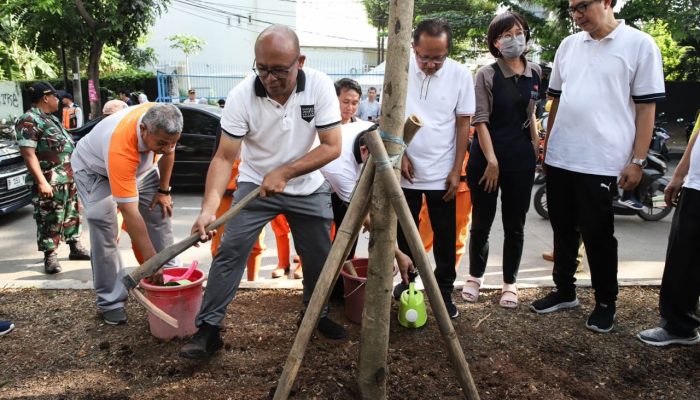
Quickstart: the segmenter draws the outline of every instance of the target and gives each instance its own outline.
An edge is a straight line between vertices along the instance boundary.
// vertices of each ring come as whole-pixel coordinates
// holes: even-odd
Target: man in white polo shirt
[[[459,185],[462,165],[467,148],[470,120],[475,111],[475,94],[472,75],[466,67],[448,57],[452,42],[451,26],[444,19],[428,19],[420,22],[414,29],[412,46],[414,51],[409,61],[406,113],[417,115],[425,123],[420,131],[410,143],[402,160],[402,176],[401,185],[416,225],[418,221],[423,195],[425,197],[434,237],[435,276],[450,317],[455,319],[459,314],[451,297],[455,281],[456,202],[455,198]],[[398,229],[398,246],[404,253],[411,254],[403,232]],[[398,296],[407,286],[401,283],[394,288],[394,298]]]
[[[553,272],[556,289],[543,298],[531,303],[531,310],[541,314],[578,306],[574,277],[579,240],[583,239],[588,257],[596,305],[586,324],[587,328],[602,333],[612,331],[614,324],[618,289],[617,276],[618,265],[612,201],[618,190],[616,181],[623,190],[635,189],[641,179],[654,122],[655,102],[665,98],[664,80],[660,51],[651,37],[615,19],[613,11],[615,0],[569,0],[569,13],[582,31],[566,38],[557,50],[548,92],[554,99],[549,118],[545,150],[545,165],[547,173],[547,193],[550,221],[553,229],[555,258]]]
[[[191,230],[200,234],[204,241],[214,232],[205,232],[205,226],[212,221],[230,178],[233,163],[242,149],[237,190],[233,199],[241,199],[259,186],[261,195],[227,224],[221,244],[213,261],[202,306],[196,320],[199,331],[179,352],[181,357],[197,359],[207,358],[223,346],[219,331],[228,305],[234,297],[246,265],[246,261],[261,229],[279,214],[284,214],[290,226],[298,252],[304,263],[303,300],[307,305],[330,248],[330,228],[333,217],[330,198],[331,188],[318,169],[339,156],[341,149],[341,120],[338,102],[332,80],[323,73],[304,67],[305,56],[301,55],[297,35],[287,26],[274,25],[265,29],[256,40],[254,74],[236,86],[228,95],[221,119],[222,139],[208,171],[202,209]],[[328,318],[326,309],[319,320],[318,331],[332,340],[346,337],[345,329]]]

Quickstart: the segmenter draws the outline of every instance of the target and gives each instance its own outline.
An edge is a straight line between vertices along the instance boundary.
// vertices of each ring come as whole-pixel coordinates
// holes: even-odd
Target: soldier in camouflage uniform
[[[44,267],[47,274],[62,272],[56,253],[61,238],[70,246],[69,260],[90,260],[89,253],[82,246],[79,241],[81,229],[77,191],[74,181],[70,160],[75,145],[69,133],[65,131],[56,117],[50,114],[57,111],[59,101],[51,84],[47,82],[39,82],[28,88],[32,108],[20,117],[15,126],[18,142],[29,171],[26,182],[32,185],[34,214],[37,225],[37,234],[38,250],[44,252]]]

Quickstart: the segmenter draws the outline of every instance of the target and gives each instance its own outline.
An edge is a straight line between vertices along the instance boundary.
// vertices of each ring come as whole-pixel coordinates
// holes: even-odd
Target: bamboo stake
[[[302,361],[309,341],[318,321],[320,314],[328,299],[331,290],[339,274],[341,267],[350,251],[352,244],[359,234],[364,219],[367,214],[367,206],[371,197],[364,195],[370,191],[373,183],[375,167],[371,155],[363,170],[355,190],[358,195],[353,196],[341,226],[337,229],[335,239],[317,282],[286,362],[274,395],[274,400],[287,400]]]
[[[467,399],[472,400],[479,400],[479,395],[457,336],[446,309],[437,283],[419,234],[399,183],[392,171],[388,169],[377,168],[377,180],[386,186],[387,193],[396,212],[402,229],[407,240],[417,268],[424,284],[427,296],[436,319],[441,333],[447,345],[448,353],[459,382]],[[378,134],[374,131],[367,134],[365,141],[370,151],[378,162],[388,159],[388,155]]]
[[[389,341],[391,294],[393,279],[392,270],[396,240],[397,218],[390,205],[390,195],[385,184],[378,183],[374,188],[370,214],[372,223],[369,251],[369,264],[365,292],[365,304],[362,321],[360,351],[358,367],[358,385],[361,398],[367,400],[386,400],[387,360]],[[392,0],[389,6],[389,44],[382,96],[382,115],[380,126],[382,132],[393,136],[400,140],[386,142],[388,153],[399,156],[403,150],[400,139],[403,135],[402,125],[405,118],[408,69],[414,3],[413,0]],[[398,176],[399,168],[392,169],[390,165],[383,166],[389,173],[394,172]]]

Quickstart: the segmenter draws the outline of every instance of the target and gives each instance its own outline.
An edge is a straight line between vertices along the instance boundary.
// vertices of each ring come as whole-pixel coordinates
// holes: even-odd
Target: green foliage
[[[414,20],[416,23],[426,18],[445,18],[450,22],[453,32],[453,48],[450,56],[460,59],[471,57],[476,49],[486,49],[484,41],[486,30],[490,21],[495,14],[498,2],[491,0],[442,0],[438,1],[430,0],[415,0]],[[389,0],[363,0],[370,24],[384,33],[386,26],[388,20]]]
[[[116,92],[121,88],[129,88],[133,93],[144,92],[146,87],[146,81],[155,79],[155,75],[151,72],[137,71],[126,71],[121,73],[107,74],[101,77],[101,86],[107,89],[110,97],[116,98]]]
[[[39,53],[35,48],[20,43],[23,33],[23,27],[10,15],[0,16],[0,79],[7,79],[14,80],[21,79],[52,78],[56,76],[54,66],[48,61],[46,56]]]
[[[649,23],[642,24],[642,30],[650,34],[654,39],[661,52],[664,68],[666,80],[677,80],[683,77],[683,70],[679,68],[685,55],[693,48],[689,46],[680,46],[673,38],[668,28],[668,23],[661,20],[654,20]]]
[[[649,29],[660,21],[666,24],[663,30],[654,29],[652,35],[660,46],[668,44],[668,35],[677,45],[673,51],[667,49],[664,62],[667,75],[680,80],[696,81],[700,80],[700,11],[700,0],[628,0],[620,12],[618,17],[625,19],[628,24],[643,29]],[[661,38],[655,37],[656,32]]]
[[[184,53],[186,57],[199,53],[204,47],[207,43],[202,39],[192,35],[180,34],[175,34],[166,38],[171,42],[170,48],[175,49],[180,49]]]

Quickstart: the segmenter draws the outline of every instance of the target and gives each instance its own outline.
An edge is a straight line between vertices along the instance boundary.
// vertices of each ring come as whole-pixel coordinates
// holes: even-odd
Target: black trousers
[[[671,333],[682,336],[692,336],[700,325],[700,315],[697,314],[698,300],[700,293],[700,239],[700,191],[692,189],[683,188],[678,206],[674,214],[668,244],[665,266],[661,287],[659,307],[661,316],[664,320],[664,328]]]
[[[340,228],[341,224],[344,219],[348,209],[348,204],[344,202],[341,198],[334,193],[332,193],[331,196],[332,207],[334,216],[334,220],[336,231]],[[346,260],[350,260],[354,258],[358,242],[357,238],[354,242]]]
[[[446,192],[445,190],[417,190],[404,188],[403,191],[416,226],[418,226],[419,215],[422,205],[422,196],[425,195],[429,215],[434,236],[433,245],[433,252],[436,264],[435,277],[441,292],[445,296],[450,296],[454,288],[454,282],[456,278],[455,262],[456,258],[456,204],[455,199],[445,202],[442,198]],[[415,260],[411,253],[404,234],[400,226],[397,231],[397,239],[400,250],[409,255]]]
[[[614,234],[614,215],[612,207],[613,194],[617,192],[616,177],[585,174],[547,166],[547,199],[550,222],[553,229],[553,238],[555,258],[553,272],[553,278],[558,290],[563,293],[573,295],[575,291],[575,283],[576,259],[581,237],[585,246],[590,268],[592,285],[594,289],[596,302],[609,304],[616,301],[618,290],[617,274],[618,268],[617,248],[618,244]]]
[[[524,242],[524,228],[527,212],[529,208],[534,178],[534,170],[519,171],[513,172],[503,171],[499,172],[498,189],[490,194],[484,190],[484,184],[478,183],[483,175],[485,168],[471,167],[467,168],[467,182],[470,188],[472,203],[472,217],[469,248],[470,275],[479,278],[483,277],[487,265],[489,250],[489,235],[496,213],[499,190],[501,194],[501,201],[502,221],[504,232],[503,255],[503,283],[511,284],[515,283],[521,260]]]

